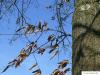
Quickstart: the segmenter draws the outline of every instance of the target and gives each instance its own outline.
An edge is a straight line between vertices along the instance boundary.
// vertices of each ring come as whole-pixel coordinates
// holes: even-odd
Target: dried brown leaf
[[[41,73],[36,72],[35,75],[41,75]]]
[[[68,60],[64,60],[58,63],[59,65],[58,69],[59,68],[63,68],[66,67],[69,62]]]
[[[44,48],[39,48],[38,54],[41,54],[39,53],[43,54],[45,50]]]
[[[53,35],[49,35],[48,37],[48,41],[50,41],[54,39],[54,36]]]
[[[35,30],[35,26],[29,24],[26,29],[25,32],[25,34],[29,33],[33,33]]]
[[[15,64],[16,69],[20,64],[22,62],[19,60],[17,60]]]
[[[53,73],[53,75],[63,75],[63,74],[59,69],[55,69]]]
[[[27,57],[27,53],[24,51],[26,50],[22,50],[19,55],[18,57],[19,57],[23,59]]]

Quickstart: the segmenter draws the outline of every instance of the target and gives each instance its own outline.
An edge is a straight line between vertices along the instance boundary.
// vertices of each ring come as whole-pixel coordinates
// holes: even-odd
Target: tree
[[[11,33],[7,34],[0,34],[3,35],[13,35],[13,37],[10,41],[12,42],[17,40],[20,37],[25,37],[28,43],[25,44],[28,44],[21,49],[19,54],[15,59],[8,63],[7,67],[1,72],[5,72],[8,68],[12,66],[17,67],[28,57],[32,54],[33,54],[35,61],[34,65],[31,65],[33,66],[28,69],[31,70],[35,67],[37,67],[38,68],[31,73],[33,73],[37,75],[40,75],[42,72],[40,67],[35,56],[35,54],[43,55],[48,52],[50,55],[54,55],[50,58],[52,59],[56,56],[58,55],[58,58],[60,54],[62,49],[64,50],[68,49],[66,48],[68,45],[72,45],[70,43],[71,34],[67,32],[67,21],[69,21],[68,18],[72,14],[74,9],[73,8],[74,0],[55,0],[51,2],[54,3],[49,5],[45,8],[48,10],[50,10],[54,13],[51,14],[54,16],[50,16],[52,21],[57,22],[54,26],[57,28],[55,28],[53,27],[48,24],[47,20],[45,21],[40,21],[40,19],[36,25],[28,20],[28,17],[29,15],[25,13],[30,9],[29,11],[30,15],[33,9],[34,5],[35,4],[38,6],[42,4],[43,2],[42,0],[40,4],[38,1],[39,0],[1,0],[0,3],[1,8],[0,9],[0,20],[6,13],[7,15],[9,11],[12,15],[12,10],[14,13],[14,15],[18,14],[16,19],[15,17],[12,19],[15,19],[17,27],[17,29],[15,29],[15,34]],[[82,70],[100,70],[100,60],[99,62],[100,54],[99,50],[100,42],[100,24],[99,20],[100,16],[100,7],[99,5],[100,1],[98,0],[76,0],[75,5],[75,9],[72,20],[73,25],[72,29],[73,29],[73,52],[72,61],[73,75],[80,75]],[[63,75],[71,69],[65,67],[68,65],[69,61],[65,59],[58,61],[58,67],[51,73],[54,75],[59,75],[57,74]],[[45,39],[41,36],[45,36],[46,39],[45,40],[41,42],[42,39]],[[35,38],[37,39],[33,39],[33,37]],[[35,35],[35,36],[33,35],[34,33]]]
[[[69,71],[70,71],[70,68],[65,67],[69,64],[69,60],[65,59],[61,60],[59,59],[59,55],[60,55],[62,50],[65,50],[67,52],[66,50],[68,45],[72,45],[70,43],[71,34],[67,32],[66,28],[67,28],[66,21],[67,23],[67,19],[73,12],[73,2],[72,2],[68,0],[57,0],[52,2],[55,4],[51,4],[45,8],[48,10],[52,10],[53,14],[53,16],[50,16],[52,21],[57,22],[54,26],[57,28],[53,28],[55,27],[48,25],[47,19],[46,21],[41,21],[39,20],[37,24],[34,24],[28,20],[28,14],[26,14],[28,10],[30,11],[29,14],[31,14],[33,9],[32,7],[34,6],[33,3],[36,4],[40,5],[37,0],[2,0],[0,1],[1,5],[1,12],[0,10],[1,16],[0,14],[1,18],[2,19],[6,13],[8,15],[11,13],[12,16],[13,11],[14,13],[14,21],[16,21],[17,28],[15,29],[15,33],[9,33],[5,34],[3,33],[0,35],[13,35],[13,37],[10,41],[11,43],[15,41],[20,37],[25,37],[24,39],[26,40],[26,44],[20,51],[17,57],[8,63],[8,64],[4,69],[2,72],[5,72],[8,68],[12,67],[12,66],[16,68],[27,58],[32,54],[33,54],[35,60],[34,65],[33,64],[31,68],[28,69],[31,70],[35,68],[33,67],[37,67],[38,68],[31,73],[34,73],[36,75],[40,75],[42,74],[41,67],[40,69],[39,64],[35,55],[36,54],[43,55],[48,52],[51,56],[52,55],[50,59],[52,59],[56,56],[58,55],[58,67],[53,71],[53,75],[59,75],[57,74],[64,75]],[[14,28],[16,27],[15,25]],[[11,16],[9,17],[11,18]],[[44,37],[42,37],[43,35]],[[43,38],[45,37],[45,39]],[[65,56],[64,58],[66,58]],[[9,11],[9,14],[8,13]],[[16,17],[18,18],[15,18]],[[32,20],[32,17],[31,18]],[[34,38],[36,39],[33,39]]]
[[[72,60],[73,64],[73,68],[72,66],[73,71],[73,75],[81,75],[81,71],[91,71],[91,70],[93,71],[100,70],[100,59],[99,61],[100,57],[100,20],[99,22],[100,18],[100,7],[99,3],[100,1],[98,0],[76,0],[75,7],[75,11],[73,17],[73,62]]]

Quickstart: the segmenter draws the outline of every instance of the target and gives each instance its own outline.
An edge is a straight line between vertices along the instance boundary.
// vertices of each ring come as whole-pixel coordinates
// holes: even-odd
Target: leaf
[[[2,72],[2,73],[6,71],[10,66],[9,64],[7,67],[6,65],[6,67]]]
[[[69,62],[68,60],[64,60],[58,63],[59,64],[60,64],[58,68],[62,68],[66,67]]]
[[[54,58],[58,53],[60,51],[57,50],[54,54],[50,59],[50,60]]]
[[[27,55],[24,49],[22,52],[21,50],[19,57],[23,58],[27,57]]]
[[[51,51],[50,49],[49,53],[52,53],[55,49],[59,47],[58,44],[54,44],[56,45],[53,45]]]
[[[25,34],[29,33],[33,33],[35,30],[35,26],[29,24],[26,29],[25,32]]]
[[[32,28],[32,32],[34,32],[36,27],[34,25]]]
[[[41,28],[41,20],[38,25],[39,30],[41,30],[42,26]]]
[[[23,58],[18,57],[20,58],[16,61],[15,66],[17,68],[23,60]]]
[[[26,29],[26,32],[25,33],[29,32],[32,28],[32,25],[28,25]]]
[[[42,30],[47,30],[48,28],[47,24],[48,25],[47,21],[46,23],[45,21],[43,26],[42,24]]]
[[[68,60],[64,60],[58,63],[59,64],[66,63],[66,64],[70,62]]]
[[[42,70],[38,69],[32,72],[33,73],[41,73],[41,71]]]
[[[54,39],[54,35],[49,35],[48,37],[48,41],[52,41]]]
[[[59,46],[60,45],[56,44],[52,47],[55,49],[59,47]]]
[[[64,73],[68,73],[66,72],[70,71],[70,68],[68,68],[64,70]]]
[[[33,43],[32,41],[30,45],[33,47],[31,48],[37,47],[37,44],[33,41]]]
[[[41,75],[41,73],[37,72],[36,71],[35,75]]]
[[[56,49],[52,49],[48,52],[51,53]]]
[[[35,75],[41,75],[41,73],[35,73]]]
[[[37,66],[37,62],[36,64],[32,64],[34,65],[30,68],[28,69],[30,70]]]
[[[14,63],[18,60],[15,59],[14,60],[8,63],[9,64]]]
[[[15,65],[15,67],[18,67],[20,65],[20,61],[17,61]]]
[[[59,69],[55,69],[53,73],[53,75],[63,75],[63,74]]]
[[[44,48],[39,48],[38,54],[41,54],[39,53],[43,54],[45,50]]]

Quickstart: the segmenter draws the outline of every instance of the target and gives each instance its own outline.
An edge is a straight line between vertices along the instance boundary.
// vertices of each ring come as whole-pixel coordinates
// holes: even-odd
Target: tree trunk
[[[75,7],[75,9],[73,17],[73,55],[72,53],[73,57],[72,57],[73,59],[72,60],[73,64],[72,69],[73,67],[72,73],[73,71],[73,75],[81,75],[81,71],[93,71],[98,70],[96,71],[100,70],[100,1],[98,0],[76,0]]]

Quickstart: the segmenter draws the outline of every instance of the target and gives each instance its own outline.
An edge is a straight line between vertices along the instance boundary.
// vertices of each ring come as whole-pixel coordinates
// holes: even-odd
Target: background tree
[[[4,22],[5,17],[9,16],[11,21],[11,17],[12,13],[13,15],[12,21],[16,22],[16,25],[13,26],[12,30],[16,30],[15,31],[13,34],[11,30],[10,33],[3,33],[0,35],[12,35],[12,40],[11,38],[10,43],[12,43],[19,39],[19,38],[23,38],[20,41],[24,38],[25,40],[26,41],[22,43],[25,45],[20,51],[18,55],[18,56],[8,63],[8,64],[4,69],[2,72],[5,72],[8,68],[12,67],[12,66],[17,68],[25,59],[32,55],[33,55],[35,62],[33,62],[34,64],[28,69],[31,70],[33,69],[33,73],[37,75],[41,75],[42,73],[42,72],[36,57],[36,54],[43,55],[46,53],[48,53],[51,55],[52,55],[50,59],[52,59],[56,56],[58,55],[58,67],[54,70],[52,74],[55,75],[59,75],[57,74],[64,75],[71,69],[65,67],[72,62],[66,58],[68,55],[67,56],[61,53],[62,50],[68,54],[67,51],[66,52],[68,46],[72,44],[70,43],[71,35],[67,30],[68,26],[67,24],[68,18],[73,12],[73,0],[72,1],[62,0],[53,0],[51,4],[46,6],[46,10],[50,11],[51,12],[52,10],[52,15],[54,16],[50,16],[52,21],[56,22],[55,25],[49,25],[47,21],[49,20],[45,20],[41,21],[38,17],[38,23],[36,23],[36,24],[32,22],[34,19],[34,18],[28,16],[33,12],[34,14],[34,11],[31,11],[36,7],[34,6],[38,6],[36,8],[39,8],[39,4],[40,6],[43,2],[47,2],[45,1],[47,0],[42,1],[32,0],[2,0],[0,1],[1,5],[0,14],[2,22],[3,24]],[[63,59],[60,59],[61,55],[63,55]],[[45,3],[44,7],[47,4]],[[32,17],[36,17],[35,15]],[[5,30],[1,30],[2,32]],[[34,68],[35,68],[37,69],[34,70]],[[45,9],[43,8],[43,9],[41,11]],[[8,26],[9,28],[11,27],[9,26]],[[32,8],[33,6],[34,8]],[[12,25],[11,26],[12,28]]]
[[[75,10],[73,18],[73,62],[72,60],[73,64],[73,75],[81,75],[81,71],[96,71],[100,70],[100,59],[99,61],[100,57],[100,20],[99,22],[100,18],[100,0],[76,0],[75,6]]]

